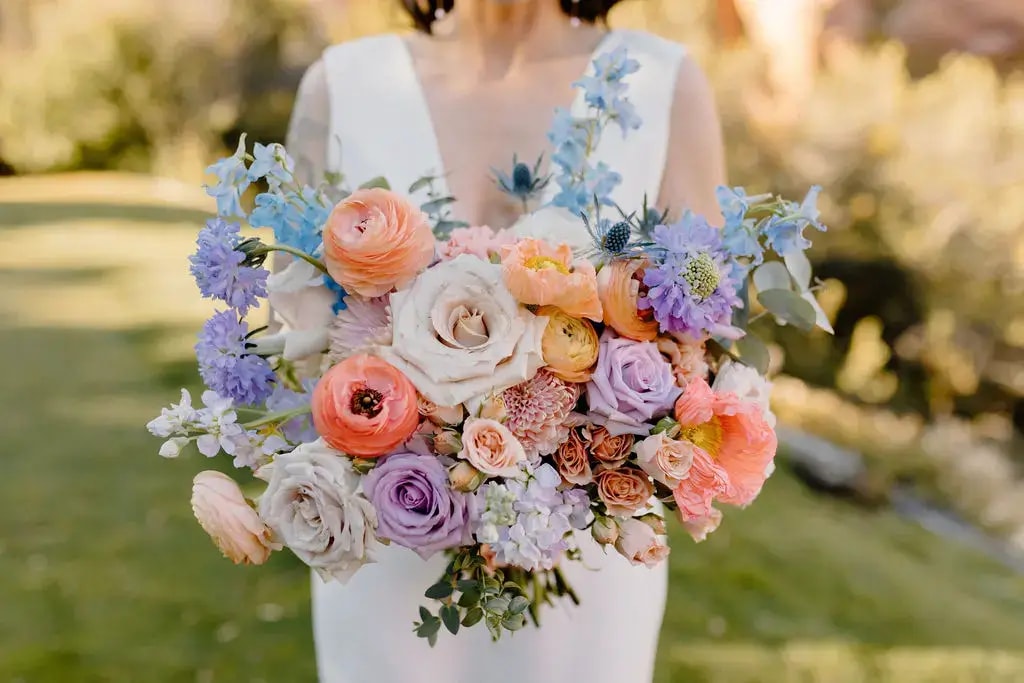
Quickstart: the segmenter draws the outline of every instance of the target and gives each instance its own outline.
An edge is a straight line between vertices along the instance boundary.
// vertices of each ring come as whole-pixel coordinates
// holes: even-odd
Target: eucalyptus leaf
[[[754,368],[758,373],[762,375],[766,374],[770,363],[770,355],[767,346],[757,337],[749,333],[736,342],[736,347],[740,355],[740,359],[746,364]]]
[[[462,607],[471,607],[479,604],[481,597],[481,595],[478,589],[474,587],[474,588],[464,591],[458,600],[458,605]]]
[[[752,278],[755,286],[759,292],[763,292],[771,290],[792,290],[792,280],[789,272],[783,263],[776,261],[771,261],[763,264],[754,270]]]
[[[484,616],[484,611],[479,607],[473,607],[467,611],[461,622],[462,626],[467,627],[467,628],[473,626],[481,621]]]
[[[425,597],[436,600],[441,600],[449,597],[453,591],[452,585],[446,581],[442,581],[429,587],[424,593]]]
[[[520,614],[526,611],[530,605],[529,599],[520,595],[511,600],[509,607],[509,612],[514,615]]]
[[[760,291],[758,295],[758,301],[770,312],[778,318],[804,331],[811,331],[816,325],[816,314],[814,309],[801,295],[789,290],[777,289],[769,289],[764,291]]]
[[[359,189],[370,189],[379,188],[387,190],[391,189],[389,182],[382,176],[377,176],[365,182],[359,186]]]
[[[422,212],[432,215],[438,213],[442,208],[455,201],[455,197],[449,196],[441,197],[429,201],[421,205]]]
[[[413,194],[424,188],[428,187],[435,179],[434,176],[423,176],[412,183],[408,190],[408,194]]]
[[[516,631],[522,629],[525,625],[525,614],[518,614],[512,615],[502,620],[501,624],[509,631]]]
[[[812,269],[811,264],[803,250],[795,250],[787,253],[784,257],[785,265],[800,291],[805,291],[809,288],[812,274]]]
[[[460,613],[458,608],[453,605],[444,605],[440,611],[440,617],[446,629],[454,635],[458,633],[460,622]]]
[[[733,312],[732,325],[740,329],[746,330],[749,324],[750,312],[749,287],[749,280],[744,277],[737,290],[742,306],[734,309]]]
[[[505,597],[495,597],[484,603],[484,607],[490,612],[498,614],[503,614],[508,611],[510,603],[509,599]]]

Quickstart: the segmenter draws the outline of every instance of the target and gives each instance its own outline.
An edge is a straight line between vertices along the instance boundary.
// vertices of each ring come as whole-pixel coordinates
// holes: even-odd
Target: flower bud
[[[483,419],[488,419],[503,422],[507,415],[504,400],[501,395],[491,395],[481,404],[479,417]]]
[[[618,538],[619,534],[619,529],[617,524],[613,518],[607,517],[597,517],[591,528],[593,538],[600,544],[605,545],[614,544]]]
[[[447,455],[451,456],[456,454],[462,450],[462,441],[458,433],[448,430],[443,430],[434,436],[433,441],[434,451],[440,455]]]
[[[465,492],[471,492],[477,489],[485,480],[485,475],[473,467],[468,462],[460,461],[449,472],[449,479],[454,490]]]
[[[652,431],[652,434],[664,433],[671,438],[678,436],[679,430],[679,423],[671,417],[666,416],[657,422]]]
[[[658,535],[664,535],[667,533],[665,521],[662,517],[654,513],[648,513],[637,518],[640,521],[648,525]]]

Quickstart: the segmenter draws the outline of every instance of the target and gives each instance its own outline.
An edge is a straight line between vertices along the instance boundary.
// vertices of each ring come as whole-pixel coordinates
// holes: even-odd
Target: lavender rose
[[[450,488],[448,473],[436,456],[402,452],[388,456],[363,478],[364,493],[371,502],[378,515],[378,536],[410,549],[426,559],[438,551],[471,542],[468,524],[468,497]]]
[[[587,398],[590,411],[588,416],[593,422],[604,426],[611,435],[632,434],[647,436],[651,428],[648,422],[667,413],[682,390],[676,385],[671,365],[663,357],[654,343],[637,341],[619,337],[607,329],[602,336],[598,364],[587,387]]]

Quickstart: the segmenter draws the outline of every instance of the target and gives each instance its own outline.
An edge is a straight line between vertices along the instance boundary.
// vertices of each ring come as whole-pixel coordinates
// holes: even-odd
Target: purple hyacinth
[[[266,284],[269,273],[266,269],[244,266],[245,255],[234,249],[242,240],[239,225],[218,218],[208,222],[205,228],[200,231],[197,241],[198,249],[189,259],[191,264],[190,271],[204,297],[223,301],[243,315],[251,308],[259,307],[258,298],[267,296]]]
[[[245,342],[249,326],[240,319],[235,311],[230,310],[216,313],[204,324],[195,348],[199,365],[200,374],[205,384],[219,395],[232,398],[239,405],[255,405],[263,402],[272,393],[275,376],[269,364],[265,359],[247,353]]]
[[[730,325],[733,308],[742,304],[737,294],[737,269],[722,241],[722,232],[708,224],[704,218],[688,212],[680,221],[672,225],[658,225],[653,232],[654,245],[649,250],[654,267],[646,269],[643,282],[650,290],[638,301],[641,309],[653,309],[655,318],[664,332],[681,332],[700,339],[705,333],[714,334]]]

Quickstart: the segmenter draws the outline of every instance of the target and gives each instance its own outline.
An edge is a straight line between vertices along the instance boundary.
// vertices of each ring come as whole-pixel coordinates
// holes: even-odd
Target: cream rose
[[[771,382],[761,375],[753,368],[741,363],[727,360],[721,365],[711,388],[718,394],[732,393],[742,400],[752,402],[758,405],[768,425],[774,429],[776,425],[776,417],[770,409]]]
[[[463,426],[462,441],[463,447],[457,456],[467,461],[478,471],[493,477],[517,478],[523,474],[519,465],[527,459],[524,448],[508,428],[499,422],[493,420],[477,418],[469,418]]]
[[[534,315],[518,304],[504,284],[501,267],[466,254],[436,265],[420,275],[409,288],[391,295],[394,338],[391,345],[377,349],[377,353],[409,378],[423,396],[438,406],[455,406],[490,392],[498,392],[531,378],[544,364],[541,347],[548,318]]]
[[[638,443],[635,448],[638,463],[642,469],[654,479],[671,488],[678,486],[679,482],[686,478],[692,465],[694,456],[694,445],[687,441],[675,440],[667,437],[663,432],[659,432]]]
[[[511,231],[519,238],[530,238],[541,239],[553,244],[567,244],[572,248],[574,253],[579,253],[592,247],[592,240],[581,218],[574,215],[565,208],[549,206],[523,216],[511,227]]]
[[[271,530],[247,502],[237,484],[225,474],[214,471],[203,471],[194,477],[191,504],[195,517],[223,554],[236,564],[264,564],[272,550],[281,549],[280,545],[273,542]]]
[[[629,518],[619,520],[619,535],[615,545],[616,549],[633,565],[656,566],[668,556],[670,550],[664,539],[658,536],[651,526],[637,519]]]
[[[276,456],[268,486],[260,501],[260,514],[281,539],[300,559],[318,572],[324,580],[335,579],[345,582],[365,563],[373,562],[380,545],[374,533],[377,525],[376,514],[370,502],[356,492],[360,479],[348,458],[318,440],[300,446],[290,453]]]

